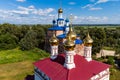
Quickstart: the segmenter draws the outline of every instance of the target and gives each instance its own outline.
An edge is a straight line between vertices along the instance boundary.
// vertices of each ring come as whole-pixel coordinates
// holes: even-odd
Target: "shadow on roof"
[[[56,59],[54,60],[53,61],[58,63],[62,65],[64,65],[65,59],[63,55],[58,55]]]

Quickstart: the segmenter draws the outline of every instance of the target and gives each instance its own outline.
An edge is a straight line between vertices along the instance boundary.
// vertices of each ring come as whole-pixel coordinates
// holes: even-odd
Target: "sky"
[[[58,9],[61,7],[63,10],[63,16],[65,19],[70,17],[71,13],[72,14],[74,18],[73,19],[73,24],[120,24],[120,0],[0,0],[0,24],[4,23],[19,24],[52,24],[52,20],[55,19],[57,19],[58,13]]]

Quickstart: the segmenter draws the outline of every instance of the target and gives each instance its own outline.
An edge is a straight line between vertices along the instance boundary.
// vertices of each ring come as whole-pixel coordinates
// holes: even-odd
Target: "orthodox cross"
[[[72,21],[74,18],[72,14],[71,14],[69,18],[70,18],[70,23],[72,27]]]

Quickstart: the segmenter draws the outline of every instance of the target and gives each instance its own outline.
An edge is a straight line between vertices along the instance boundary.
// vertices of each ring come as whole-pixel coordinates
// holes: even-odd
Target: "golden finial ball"
[[[59,10],[58,8],[58,13],[63,13],[63,11],[61,7]]]

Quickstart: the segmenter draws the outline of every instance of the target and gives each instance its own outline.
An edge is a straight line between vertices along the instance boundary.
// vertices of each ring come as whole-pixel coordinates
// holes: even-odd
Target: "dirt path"
[[[0,80],[24,80],[24,78],[28,75],[33,74],[33,66],[32,61],[25,61],[23,62],[12,63],[4,64],[0,64]]]

